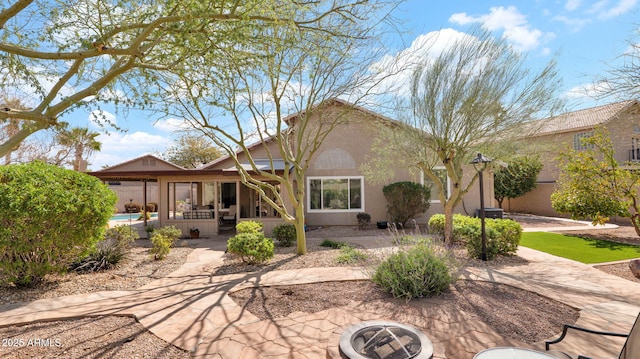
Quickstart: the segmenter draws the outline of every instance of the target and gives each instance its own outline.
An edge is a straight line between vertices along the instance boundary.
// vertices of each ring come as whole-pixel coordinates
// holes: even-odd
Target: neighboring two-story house
[[[139,203],[145,203],[144,193],[149,191],[147,184],[153,183],[158,189],[157,197],[158,207],[158,226],[175,225],[186,233],[190,227],[198,226],[202,234],[216,234],[233,226],[237,221],[256,220],[263,222],[266,233],[270,233],[274,226],[283,222],[276,212],[265,203],[255,191],[243,184],[232,158],[224,156],[198,169],[184,169],[150,155],[146,155],[96,172],[91,174],[107,181],[138,181],[142,184],[139,195],[131,199]],[[309,226],[357,225],[356,215],[362,211],[370,214],[373,222],[387,220],[387,203],[381,191],[385,184],[400,181],[423,182],[423,175],[405,168],[394,168],[395,178],[387,183],[372,183],[361,173],[360,168],[371,152],[371,146],[380,126],[391,126],[394,121],[371,111],[340,100],[334,99],[323,104],[314,112],[326,115],[333,111],[348,111],[347,120],[341,122],[325,139],[311,160],[305,175],[305,217]],[[280,172],[291,170],[276,158],[268,162],[267,150],[273,154],[278,152],[273,141],[258,142],[248,148],[260,168]],[[478,186],[474,186],[456,211],[473,215],[480,204]],[[443,213],[440,204],[434,201],[427,212],[417,217],[418,223],[425,224],[433,213]],[[490,203],[493,196],[493,182],[491,176],[485,176],[485,203]],[[294,134],[297,129],[297,123],[294,116],[287,119]],[[475,173],[471,164],[465,174],[470,177]],[[238,157],[241,164],[245,160],[241,152]],[[125,203],[130,199],[121,197],[120,201]],[[117,191],[120,186],[111,186]],[[290,206],[285,196],[285,205]]]
[[[595,127],[605,127],[609,132],[614,146],[616,159],[622,164],[628,161],[640,162],[640,103],[635,100],[624,101],[567,113],[540,121],[536,134],[527,138],[525,147],[529,153],[537,153],[541,155],[541,159],[544,166],[538,177],[538,184],[537,188],[521,197],[503,201],[504,211],[513,212],[528,213],[549,216],[561,216],[552,209],[550,197],[556,187],[556,181],[559,176],[557,157],[561,151],[570,148],[577,150],[586,149],[581,139],[592,135]]]

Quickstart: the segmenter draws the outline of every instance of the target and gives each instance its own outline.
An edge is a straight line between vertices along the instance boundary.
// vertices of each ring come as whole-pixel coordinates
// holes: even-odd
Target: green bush
[[[180,236],[182,234],[181,230],[173,226],[167,226],[160,228],[156,229],[152,232],[150,240],[152,244],[152,248],[150,250],[150,254],[153,255],[154,259],[159,260],[164,259],[170,252],[171,248],[175,242]]]
[[[105,232],[105,239],[97,243],[94,250],[86,257],[70,267],[77,272],[93,272],[110,269],[124,259],[129,251],[133,242],[139,238],[138,231],[132,231],[130,227],[126,225],[119,225],[109,229]]]
[[[239,222],[236,226],[236,234],[251,233],[258,233],[262,232],[263,228],[263,224],[261,222],[251,221],[241,221],[243,222]]]
[[[404,298],[408,300],[414,298],[439,295],[448,289],[455,279],[451,273],[453,269],[453,262],[445,250],[439,250],[430,244],[422,243],[406,250],[402,250],[391,255],[376,268],[372,280],[395,297]]]
[[[365,261],[368,257],[365,253],[348,245],[342,245],[340,248],[340,252],[336,258],[336,262],[343,264],[354,264],[360,261]]]
[[[262,263],[274,257],[274,244],[272,238],[266,238],[263,233],[259,232],[257,233],[239,233],[235,236],[229,239],[227,245],[228,252],[239,256],[243,262],[251,264]]]
[[[349,245],[343,242],[337,241],[336,241],[328,239],[324,239],[318,246],[325,247],[336,249],[341,248],[342,246],[346,246]]]
[[[494,259],[496,255],[515,255],[522,235],[522,229],[519,223],[508,219],[485,219],[485,228],[486,250],[488,260]],[[481,258],[482,254],[482,246],[481,224],[464,227],[463,235],[469,257],[474,258]]]
[[[468,226],[480,226],[480,219],[460,214],[454,214],[453,219],[453,237],[454,241],[461,241],[463,236],[464,228]],[[444,214],[435,214],[430,217],[428,224],[430,233],[438,235],[444,235],[445,219]]]
[[[284,224],[280,224],[275,227],[273,231],[273,235],[280,245],[284,247],[290,247],[296,239],[296,230],[294,225],[285,223]]]
[[[95,177],[40,162],[0,166],[0,283],[12,283],[18,286],[35,286],[49,273],[61,273],[67,270],[71,264],[86,256],[104,236],[104,231],[117,200],[115,193]]]
[[[431,192],[430,187],[418,183],[410,182],[398,182],[387,185],[383,187],[383,194],[388,203],[387,208],[392,222],[399,223],[405,226],[408,221],[416,215],[422,213],[426,212],[429,207],[430,194]]]

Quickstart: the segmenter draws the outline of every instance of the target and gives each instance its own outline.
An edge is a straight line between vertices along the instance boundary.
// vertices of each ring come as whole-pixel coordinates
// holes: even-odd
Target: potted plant
[[[195,227],[193,227],[189,229],[189,232],[192,239],[196,239],[199,238],[199,232],[200,234],[199,228]]]

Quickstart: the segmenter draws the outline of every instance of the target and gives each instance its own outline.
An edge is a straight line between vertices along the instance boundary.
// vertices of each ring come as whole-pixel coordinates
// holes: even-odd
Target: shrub
[[[331,248],[336,249],[341,248],[342,246],[346,246],[349,245],[343,242],[326,239],[324,239],[323,242],[321,242],[319,246]]]
[[[486,219],[485,226],[486,251],[488,260],[494,259],[496,255],[512,255],[516,253],[522,234],[522,229],[519,223],[508,219]],[[465,227],[463,236],[466,242],[466,246],[469,257],[478,258],[482,258],[482,246],[481,225],[479,222],[477,225]]]
[[[446,291],[455,280],[451,273],[453,266],[453,262],[444,250],[440,251],[434,246],[427,244],[420,244],[406,250],[402,250],[391,255],[376,268],[372,280],[394,296],[409,300],[413,298],[438,295]]]
[[[239,233],[235,236],[229,239],[227,245],[228,252],[239,256],[244,263],[253,264],[262,263],[274,257],[274,244],[272,239],[265,237],[263,233],[259,232],[257,233]]]
[[[297,233],[294,224],[280,224],[275,227],[273,231],[273,235],[280,245],[284,247],[290,247],[296,239],[296,235]]]
[[[140,204],[134,202],[132,203],[124,203],[125,213],[139,213],[142,209],[143,206]]]
[[[158,207],[158,204],[154,202],[148,202],[145,208],[146,211],[151,212],[156,212]]]
[[[126,225],[119,225],[107,230],[105,235],[105,239],[97,243],[95,248],[90,255],[86,257],[79,262],[72,265],[71,268],[78,272],[93,272],[110,269],[124,259],[130,249],[133,242],[139,238],[137,230],[132,232],[130,227]]]
[[[366,260],[368,258],[366,254],[359,250],[352,247],[348,245],[344,245],[340,247],[340,252],[336,258],[336,262],[343,264],[353,264],[362,261]]]
[[[182,233],[179,229],[174,226],[166,226],[153,231],[150,239],[152,243],[152,247],[150,250],[150,252],[156,260],[160,260],[166,257],[170,252],[172,246]]]
[[[261,222],[251,221],[241,221],[243,222],[239,222],[236,226],[236,234],[251,233],[258,233],[262,232],[263,228],[263,224]]]
[[[383,187],[383,193],[388,203],[387,208],[392,222],[401,223],[404,227],[407,222],[416,215],[420,213],[426,212],[429,207],[430,191],[430,187],[418,183],[410,182],[396,182]]]
[[[367,213],[362,212],[357,214],[358,228],[362,230],[367,228],[370,224],[371,220],[371,216]]]
[[[40,162],[0,166],[0,283],[13,283],[18,286],[33,286],[39,283],[47,273],[63,273],[77,260],[86,256],[104,236],[104,232],[117,200],[115,193],[95,177]]]
[[[480,219],[460,214],[454,214],[453,219],[453,241],[463,241],[463,236],[464,228],[468,226],[480,226]],[[438,235],[444,235],[445,219],[444,214],[435,214],[430,217],[428,224],[430,233]]]

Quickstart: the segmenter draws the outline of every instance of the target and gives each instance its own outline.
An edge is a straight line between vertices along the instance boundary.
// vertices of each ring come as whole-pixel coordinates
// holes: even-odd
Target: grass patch
[[[630,259],[640,258],[640,246],[618,243],[610,241],[579,237],[547,232],[526,232],[522,234],[520,245],[558,256],[578,261],[587,264],[599,263]]]

